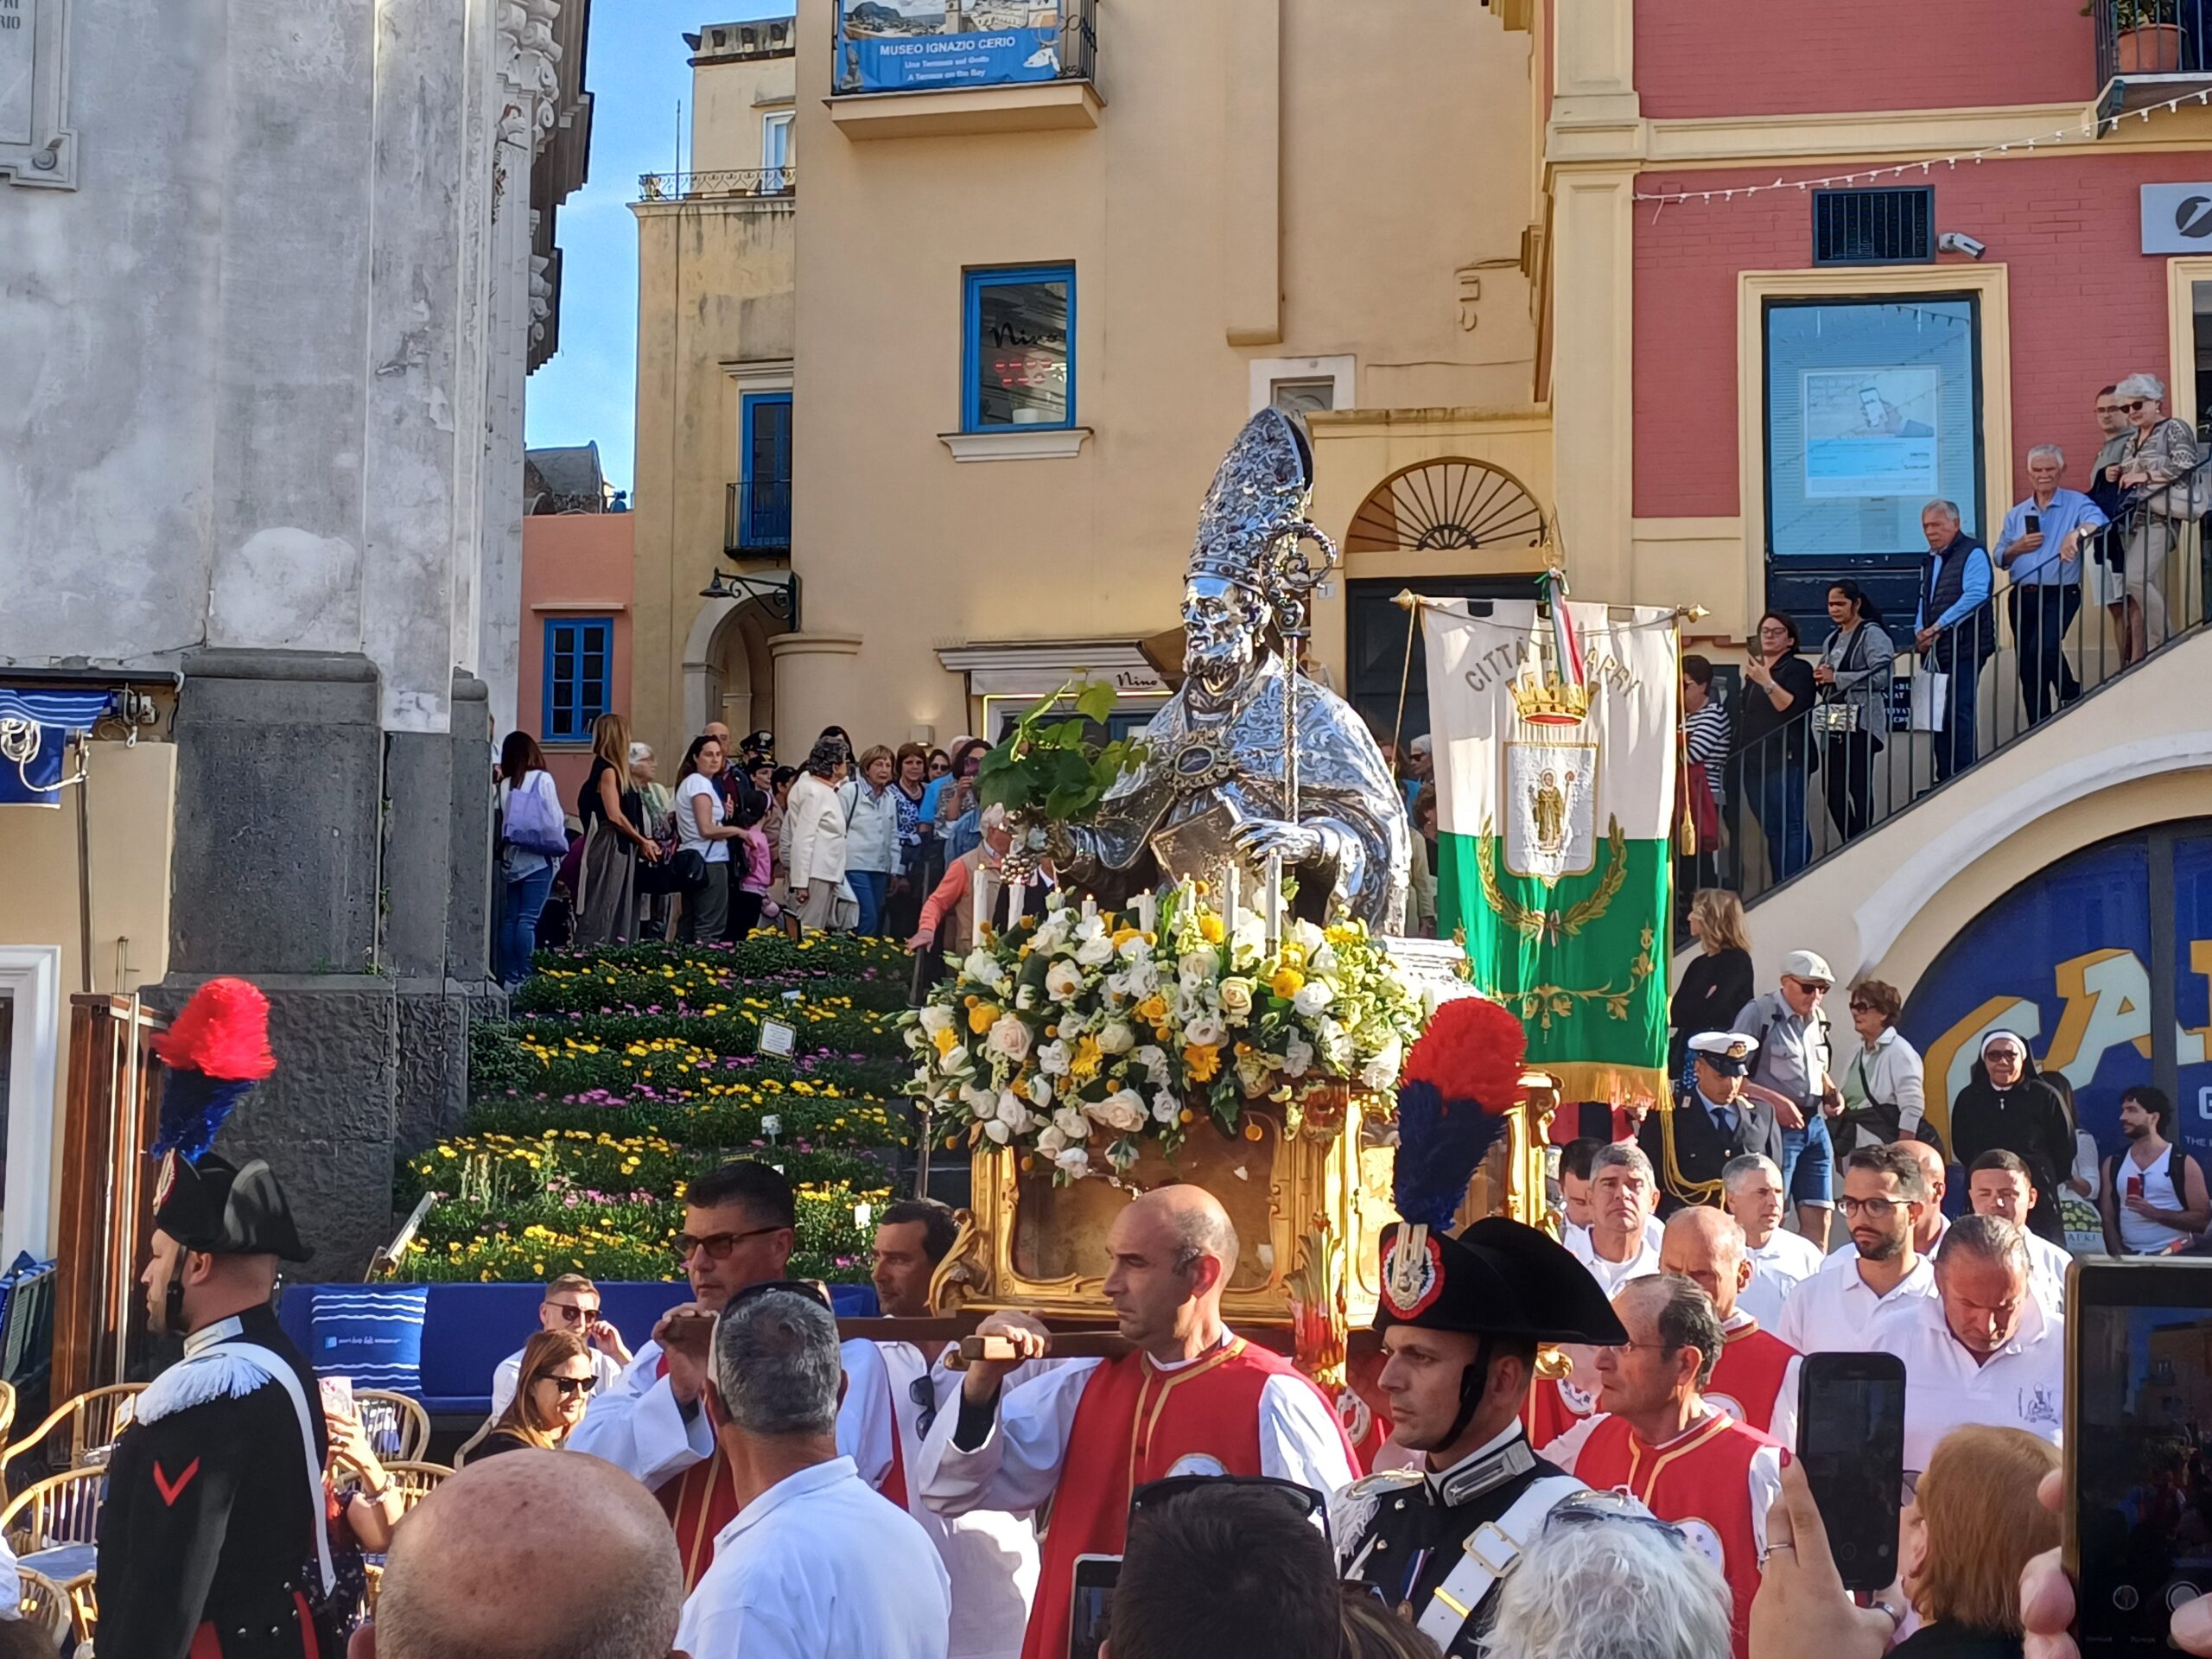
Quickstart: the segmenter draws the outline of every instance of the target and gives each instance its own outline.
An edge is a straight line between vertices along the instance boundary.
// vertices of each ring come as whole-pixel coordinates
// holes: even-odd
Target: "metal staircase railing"
[[[1722,843],[1683,861],[1678,882],[1678,939],[1689,895],[1700,886],[1731,887],[1747,906],[1813,870],[1857,838],[1873,832],[2050,722],[2091,715],[2101,694],[2146,659],[2205,632],[2212,592],[2212,539],[2204,523],[2212,505],[2212,455],[2164,488],[2135,488],[2107,527],[2082,537],[2077,601],[2050,599],[1996,568],[1989,613],[1993,638],[1972,640],[1973,618],[1961,623],[1953,656],[1988,648],[1980,668],[1971,747],[1960,744],[1964,726],[1943,732],[1918,729],[1912,716],[1913,618],[1885,620],[1901,652],[1873,704],[1889,716],[1862,746],[1827,727],[1827,696],[1713,769],[1721,796]],[[2044,683],[2043,707],[2031,707],[2021,670],[2021,613],[2028,613],[2030,643],[2062,623],[2059,646],[2029,652],[2030,679]],[[1863,802],[1863,823],[1847,834],[1854,798]],[[1764,693],[1747,682],[1736,700]]]

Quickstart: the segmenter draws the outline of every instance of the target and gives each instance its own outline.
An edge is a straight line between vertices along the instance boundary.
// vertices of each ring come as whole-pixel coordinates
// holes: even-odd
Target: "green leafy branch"
[[[1024,713],[1005,739],[985,755],[977,780],[981,801],[1062,823],[1080,818],[1096,806],[1123,772],[1143,760],[1146,746],[1135,738],[1116,739],[1102,744],[1093,741],[1090,733],[1109,717],[1116,698],[1111,683],[1071,681]],[[1046,719],[1065,698],[1072,702],[1076,717],[1056,721]]]

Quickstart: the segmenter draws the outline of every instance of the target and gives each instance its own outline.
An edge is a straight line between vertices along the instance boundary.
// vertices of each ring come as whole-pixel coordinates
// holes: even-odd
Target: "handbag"
[[[1950,675],[1923,667],[1916,669],[1910,679],[1910,730],[1935,734],[1943,731],[1948,700]]]
[[[2201,464],[2183,477],[2162,485],[2144,485],[2135,500],[2153,515],[2176,521],[2193,521],[2212,511],[2212,483],[2208,483]],[[2128,453],[2131,460],[2139,454],[2144,443],[2140,437]]]
[[[1716,844],[1720,832],[1719,812],[1711,790],[1709,770],[1705,763],[1690,762],[1685,767],[1687,797],[1693,824],[1700,849],[1708,849]]]
[[[510,785],[503,807],[502,836],[506,844],[524,851],[556,859],[564,858],[570,849],[566,827],[549,791],[542,791],[534,785],[535,772],[525,777],[519,785]]]

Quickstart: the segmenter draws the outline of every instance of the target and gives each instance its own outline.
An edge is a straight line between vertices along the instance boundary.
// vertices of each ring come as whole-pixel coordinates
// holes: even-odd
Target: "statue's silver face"
[[[1185,632],[1185,672],[1217,690],[1231,684],[1250,669],[1258,643],[1247,608],[1248,598],[1236,585],[1215,577],[1199,577],[1188,582],[1181,612]]]

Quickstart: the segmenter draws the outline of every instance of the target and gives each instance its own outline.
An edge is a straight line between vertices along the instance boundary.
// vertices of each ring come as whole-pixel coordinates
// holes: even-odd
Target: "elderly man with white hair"
[[[1947,677],[1941,730],[1934,734],[1934,776],[1938,784],[1973,764],[1977,757],[1978,677],[1981,664],[1994,652],[1993,570],[1988,553],[1979,540],[1964,531],[1957,503],[1940,499],[1929,501],[1922,512],[1922,528],[1931,555],[1923,575],[1916,620],[1915,646],[1925,671]]]
[[[1782,1227],[1787,1197],[1779,1165],[1764,1155],[1751,1154],[1732,1159],[1722,1168],[1723,1206],[1744,1230],[1746,1258],[1754,1268],[1751,1281],[1739,1292],[1737,1302],[1768,1331],[1775,1329],[1789,1292],[1801,1281],[1820,1269],[1823,1254],[1808,1240]]]
[[[1002,931],[1011,913],[1011,901],[1001,873],[1001,861],[1012,845],[1004,808],[995,804],[983,808],[979,817],[981,842],[950,863],[943,878],[921,906],[916,933],[906,942],[910,952],[939,947],[966,951],[974,938],[979,888],[986,906],[985,918]],[[1052,880],[1049,861],[1029,879],[1032,888],[1050,887]],[[1027,893],[1025,913],[1039,908],[1039,893]],[[949,921],[950,933],[940,939],[939,928]]]
[[[2087,495],[2059,485],[2067,461],[2058,445],[2045,443],[2031,448],[2024,461],[2031,493],[2006,513],[1993,553],[1997,564],[2009,573],[2012,585],[2005,599],[2017,645],[2018,672],[2027,722],[2032,727],[2080,696],[2080,682],[2063,654],[2063,639],[2081,605],[2083,539],[2107,523],[2106,516]]]
[[[2157,377],[2139,372],[2124,378],[2114,394],[2132,430],[2119,462],[2118,483],[2133,511],[2126,537],[2120,613],[2123,664],[2134,662],[2164,642],[2168,632],[2167,607],[2164,593],[2166,559],[2183,524],[2199,516],[2192,508],[2204,486],[2192,479],[2202,456],[2189,423],[2164,413],[2165,386]],[[2179,490],[2160,487],[2183,480]]]

